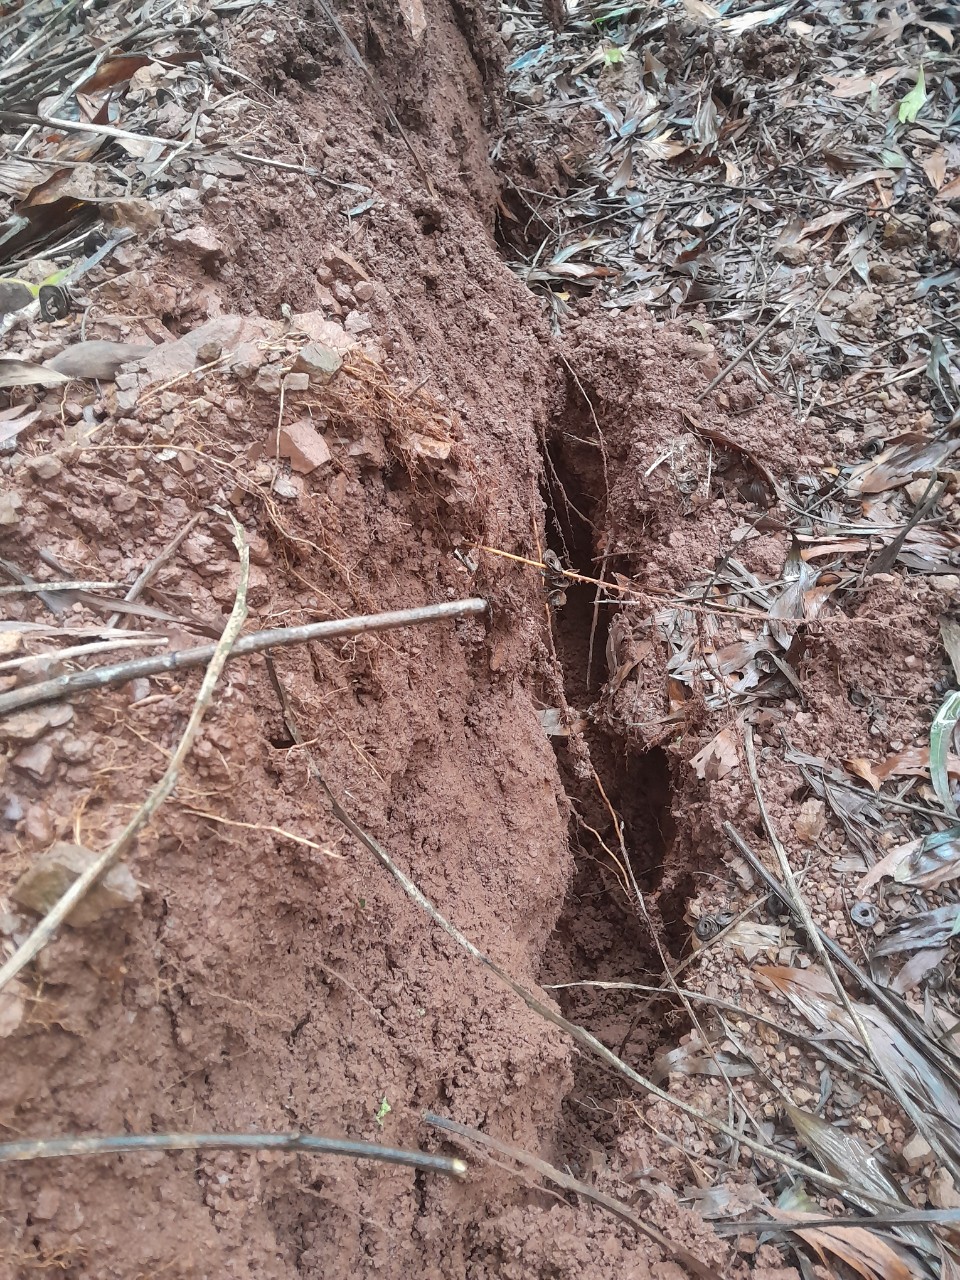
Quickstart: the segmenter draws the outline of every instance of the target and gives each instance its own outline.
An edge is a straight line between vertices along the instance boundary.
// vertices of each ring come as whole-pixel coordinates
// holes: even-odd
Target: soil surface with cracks
[[[377,198],[358,215],[356,191],[265,168],[188,201],[176,193],[164,204],[165,231],[125,251],[124,273],[105,273],[84,336],[169,342],[236,315],[268,327],[278,351],[289,338],[280,316],[319,316],[349,337],[365,405],[306,408],[322,426],[329,459],[265,494],[260,474],[279,416],[299,409],[229,370],[121,402],[136,386],[105,390],[95,449],[77,434],[87,386],[50,397],[24,451],[4,460],[21,503],[0,547],[31,574],[132,580],[198,512],[202,521],[152,583],[149,603],[177,619],[174,644],[223,627],[237,583],[225,505],[243,522],[252,550],[249,630],[482,594],[490,617],[281,652],[275,662],[310,750],[336,794],[450,920],[525,985],[615,980],[655,984],[689,953],[692,900],[703,912],[743,906],[743,887],[725,864],[724,818],[759,840],[755,800],[743,778],[703,779],[688,763],[724,722],[694,700],[681,724],[663,721],[663,650],[640,623],[666,595],[705,575],[762,511],[733,474],[705,479],[712,461],[690,418],[736,439],[781,479],[828,462],[831,441],[737,371],[719,403],[695,399],[719,369],[695,332],[633,312],[609,316],[585,301],[556,339],[537,300],[504,265],[493,236],[501,184],[488,159],[502,99],[501,45],[482,9],[430,0],[420,44],[391,7],[358,3],[339,15],[408,135],[410,149],[387,122],[381,100],[314,5],[305,1],[226,24],[226,56],[267,103],[271,139],[341,184],[365,184]],[[722,1175],[734,1186],[776,1172],[594,1066],[435,928],[336,821],[285,726],[261,657],[230,665],[180,785],[128,862],[140,889],[136,906],[62,933],[4,999],[0,1119],[6,1139],[85,1133],[298,1131],[447,1150],[419,1118],[430,1109],[525,1149],[622,1198],[724,1275],[792,1276],[774,1246],[720,1240],[683,1194]],[[476,1157],[463,1184],[385,1166],[270,1152],[179,1152],[6,1166],[0,1173],[0,1270],[11,1277],[267,1277],[674,1278],[679,1268],[626,1225]],[[78,699],[31,740],[5,740],[1,932],[8,953],[36,919],[9,892],[33,859],[59,839],[102,849],[143,800],[180,736],[201,678],[194,672]],[[942,666],[934,641],[941,597],[933,584],[877,574],[856,609],[810,630],[802,659],[803,697],[758,727],[761,770],[773,819],[790,831],[804,799],[778,745],[785,725],[796,750],[857,758],[920,732]],[[573,987],[553,992],[560,1008],[647,1073],[690,1027],[668,1002]],[[636,600],[617,611],[580,583],[551,606],[540,573],[481,547],[539,560],[548,548],[579,574],[630,577]],[[749,1005],[758,994],[735,952],[721,949],[688,972],[703,992]],[[740,551],[749,572],[773,577],[783,564],[787,535],[772,517]],[[676,1094],[726,1117],[722,1081],[678,1076]],[[817,1075],[776,1043],[757,1048],[783,1080],[817,1089]],[[842,894],[826,871],[812,898],[843,933]],[[53,620],[57,627],[100,627],[104,614],[77,600]],[[639,918],[620,880],[625,857],[644,895],[654,932]],[[220,241],[215,263],[191,252],[182,232],[201,226]],[[36,349],[80,335],[73,320],[36,327]],[[38,600],[14,598],[6,616],[51,623]],[[769,1123],[776,1095],[751,1080],[743,1093]]]

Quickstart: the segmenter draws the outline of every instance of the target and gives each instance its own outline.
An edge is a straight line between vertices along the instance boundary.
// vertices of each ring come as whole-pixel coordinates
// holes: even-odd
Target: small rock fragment
[[[40,742],[25,748],[14,757],[12,763],[15,768],[27,774],[39,783],[45,784],[51,780],[55,771],[56,765],[54,754],[52,748],[49,744]]]
[[[304,372],[291,372],[284,376],[282,384],[285,393],[304,392],[308,390],[310,381],[309,375]]]
[[[199,364],[208,364],[218,360],[222,353],[222,345],[219,341],[213,340],[202,342],[198,347],[196,354]]]
[[[59,841],[37,858],[14,886],[11,896],[19,904],[44,916],[73,882],[99,857],[96,853],[81,846]],[[108,913],[134,905],[141,898],[141,891],[127,866],[120,862],[92,887],[66,919],[69,924],[76,927],[92,924]]]
[[[48,707],[33,709],[9,715],[0,720],[0,740],[5,740],[18,745],[25,746],[38,741],[49,729],[63,726],[73,719],[73,708],[67,702]]]
[[[909,1171],[915,1174],[926,1164],[933,1160],[932,1150],[927,1142],[919,1133],[915,1133],[913,1137],[903,1146],[902,1156],[904,1163]]]
[[[928,1181],[928,1198],[935,1209],[953,1209],[960,1208],[960,1198],[951,1175],[948,1170],[938,1167]]]
[[[811,797],[801,805],[796,824],[796,833],[799,839],[805,843],[814,843],[822,833],[826,823],[825,804],[821,801]]]
[[[289,460],[293,471],[302,474],[308,474],[330,461],[331,454],[326,442],[310,419],[300,419],[281,428],[279,434],[274,430],[267,439],[264,450],[267,456],[279,456]]]
[[[191,257],[202,262],[214,262],[227,258],[227,249],[223,242],[208,228],[201,226],[196,226],[181,232],[169,234],[167,238],[169,244],[182,249]]]
[[[47,453],[28,458],[25,464],[28,471],[37,479],[43,481],[48,481],[59,475],[62,470],[62,462],[53,454]]]
[[[20,513],[23,506],[23,499],[17,491],[12,489],[0,493],[0,526],[12,527],[18,524],[21,518]]]
[[[308,343],[300,349],[294,364],[294,370],[305,372],[309,378],[322,382],[329,382],[339,371],[343,363],[341,354],[332,348],[315,343]]]
[[[0,659],[10,658],[19,655],[23,649],[23,638],[22,633],[12,630],[7,631],[0,631]]]

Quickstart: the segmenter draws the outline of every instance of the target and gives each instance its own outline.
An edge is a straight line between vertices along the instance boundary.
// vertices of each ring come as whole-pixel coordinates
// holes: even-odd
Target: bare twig
[[[404,874],[379,843],[358,824],[337,800],[310,752],[305,750],[309,772],[323,790],[334,814],[350,833],[365,846],[414,903],[473,959],[487,969],[520,998],[532,1012],[563,1031],[606,1065],[653,1097],[706,1126],[740,1143],[766,1159],[807,1177],[813,1182],[836,1191],[847,1190],[845,1182],[743,1133],[661,1089],[626,1063],[583,1027],[571,1022],[545,1004],[478,948],[454,925],[445,918],[409,877]],[[272,659],[268,656],[267,669],[282,709],[285,725],[296,743],[303,745],[305,741],[293,716],[286,693],[277,676]],[[900,1205],[875,1196],[875,1203],[898,1209]]]
[[[116,590],[122,585],[112,581],[51,581],[47,582],[32,582],[11,586],[0,586],[0,596],[36,593],[41,594],[48,591],[55,592]]]
[[[231,516],[235,533],[234,539],[240,560],[240,576],[233,609],[220,639],[214,648],[191,714],[178,745],[161,779],[121,833],[69,887],[0,970],[0,990],[31,961],[54,935],[76,905],[101,877],[120,859],[176,786],[181,766],[191,749],[225,663],[246,618],[246,599],[249,574],[249,549],[239,523]]]
[[[41,1159],[161,1150],[233,1149],[248,1150],[268,1149],[376,1160],[461,1177],[467,1173],[467,1165],[463,1160],[412,1150],[396,1149],[365,1142],[300,1134],[263,1134],[170,1133],[162,1134],[76,1137],[0,1143],[0,1163]]]
[[[145,588],[154,575],[171,560],[183,542],[203,517],[203,513],[199,512],[180,530],[155,559],[145,566],[126,593],[125,602],[131,603],[139,599]],[[121,616],[119,611],[107,620],[107,626],[116,626]]]
[[[314,623],[296,627],[270,629],[252,633],[238,640],[227,655],[231,659],[271,649],[319,640],[340,638],[486,612],[488,605],[481,597],[462,600],[410,609]],[[106,667],[75,673],[0,695],[0,715],[62,699],[94,689],[102,689],[126,683],[132,679],[188,669],[204,665],[213,657],[218,645],[206,645]]]
[[[568,1192],[572,1192],[596,1204],[635,1227],[640,1233],[660,1246],[667,1254],[683,1264],[690,1272],[704,1280],[720,1280],[717,1271],[703,1262],[683,1246],[671,1240],[657,1228],[643,1219],[625,1203],[576,1179],[530,1153],[503,1143],[483,1132],[429,1112],[425,1112],[423,1118],[427,1124],[492,1150],[534,1171],[550,1182]]]
[[[718,374],[711,381],[695,398],[695,403],[700,403],[732,373],[756,348],[760,343],[785,317],[796,303],[790,300],[778,313],[756,336],[743,351]]]

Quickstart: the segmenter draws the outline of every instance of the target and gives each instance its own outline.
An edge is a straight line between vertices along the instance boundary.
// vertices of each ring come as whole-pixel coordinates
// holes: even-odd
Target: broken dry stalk
[[[489,606],[483,598],[468,598],[462,600],[410,609],[314,623],[296,627],[270,629],[252,633],[236,641],[226,656],[231,659],[276,648],[318,640],[340,638],[485,612]],[[117,665],[70,674],[0,695],[0,715],[67,698],[86,691],[103,689],[126,683],[130,680],[202,666],[212,659],[220,644],[201,646]]]
[[[463,1160],[412,1150],[389,1148],[366,1142],[298,1134],[263,1134],[170,1133],[162,1134],[80,1137],[19,1141],[0,1144],[0,1163],[38,1159],[168,1150],[232,1149],[247,1150],[267,1149],[375,1160],[461,1177],[467,1173],[467,1165]]]
[[[194,515],[157,556],[139,574],[124,597],[126,603],[133,603],[140,597],[149,582],[173,557],[181,545],[203,517],[203,512]],[[119,612],[109,618],[106,625],[110,627],[116,626],[121,616]]]
[[[756,336],[741,353],[722,370],[695,398],[695,403],[700,403],[730,375],[756,348],[775,326],[783,320],[794,305],[794,301],[789,301],[780,311]]]
[[[631,1224],[643,1235],[652,1240],[701,1280],[719,1280],[716,1270],[704,1263],[682,1245],[678,1245],[657,1228],[643,1219],[628,1205],[572,1177],[530,1153],[503,1143],[488,1134],[426,1111],[423,1118],[427,1124],[497,1152],[523,1166],[533,1170],[548,1181],[568,1192],[572,1192],[598,1205],[622,1220]]]
[[[192,747],[226,661],[246,618],[247,610],[246,600],[249,575],[249,547],[238,522],[231,516],[234,529],[234,541],[240,560],[240,576],[233,608],[223,633],[213,650],[191,714],[179,743],[161,779],[116,840],[76,879],[0,970],[0,990],[31,961],[54,935],[76,905],[101,877],[120,859],[176,786],[181,767]]]

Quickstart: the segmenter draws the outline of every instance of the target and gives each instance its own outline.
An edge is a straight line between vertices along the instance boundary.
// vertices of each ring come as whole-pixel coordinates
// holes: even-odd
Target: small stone
[[[279,395],[281,383],[281,369],[277,366],[268,366],[259,370],[255,379],[255,387],[269,395]]]
[[[163,413],[172,412],[182,406],[184,400],[183,396],[171,391],[167,391],[160,394],[159,400]]]
[[[73,719],[73,708],[66,702],[49,707],[29,710],[4,717],[0,722],[0,739],[24,746],[38,741],[49,729],[63,726]]]
[[[169,234],[167,238],[168,243],[183,250],[191,257],[202,262],[213,262],[227,258],[227,249],[221,240],[210,230],[202,226],[196,226],[181,232]]]
[[[143,678],[137,678],[130,682],[130,700],[131,704],[139,703],[149,696],[151,687],[149,679]]]
[[[305,372],[310,378],[320,382],[329,382],[339,371],[343,363],[341,354],[332,348],[309,342],[300,351],[294,363],[294,370]]]
[[[20,512],[23,506],[23,500],[20,494],[15,490],[10,489],[0,493],[0,525],[9,527],[17,525],[21,520]]]
[[[222,343],[212,340],[201,343],[197,348],[196,354],[198,363],[204,365],[212,363],[216,361],[221,357],[222,351]]]
[[[926,1141],[918,1132],[903,1147],[902,1155],[903,1161],[910,1173],[915,1174],[926,1164],[932,1161],[933,1155],[931,1148]]]
[[[821,835],[826,824],[825,806],[823,802],[814,798],[810,798],[801,805],[795,828],[797,837],[805,843],[814,843]]]
[[[306,392],[309,388],[310,380],[309,375],[305,372],[291,372],[284,376],[282,384],[285,393],[302,392]]]
[[[0,632],[0,659],[10,658],[19,655],[23,649],[23,637],[21,632],[11,630]]]
[[[36,743],[18,753],[12,760],[13,767],[27,774],[40,784],[47,784],[52,778],[56,768],[56,763],[52,747],[46,743]]]
[[[11,894],[14,901],[44,916],[68,888],[97,858],[98,854],[81,846],[59,841],[37,858],[17,882]],[[88,891],[66,919],[69,924],[77,928],[94,923],[108,913],[134,905],[141,898],[141,891],[127,866],[121,862],[108,871],[104,877]]]
[[[357,334],[366,332],[372,328],[371,322],[365,314],[359,311],[350,311],[343,322],[346,333]]]
[[[777,247],[775,251],[778,257],[790,265],[800,265],[806,261],[810,252],[810,247],[803,242],[790,242]]]
[[[930,485],[929,479],[919,479],[910,483],[905,486],[905,491],[910,500],[916,504],[920,502],[929,489]]]
[[[266,440],[265,449],[267,456],[280,456],[289,460],[293,471],[302,474],[308,474],[330,461],[331,454],[326,442],[310,419],[301,419],[281,428],[279,434],[274,430]]]
[[[303,494],[303,485],[301,480],[297,477],[278,476],[275,481],[273,487],[273,492],[275,496],[291,501],[299,499]]]
[[[375,290],[374,286],[371,281],[362,280],[355,285],[353,290],[355,298],[361,302],[368,302],[373,298]]]
[[[62,470],[62,463],[54,454],[41,454],[34,457],[28,458],[26,462],[26,467],[35,478],[44,481],[54,479]]]
[[[883,301],[881,295],[867,291],[863,291],[857,295],[846,307],[844,314],[847,321],[858,326],[866,326],[871,324],[875,321]]]
[[[928,1181],[928,1197],[931,1204],[937,1209],[953,1209],[960,1208],[960,1198],[951,1175],[946,1169],[938,1167]]]
[[[110,503],[112,509],[119,513],[127,513],[135,509],[139,499],[139,496],[135,490],[127,490],[112,499]]]

